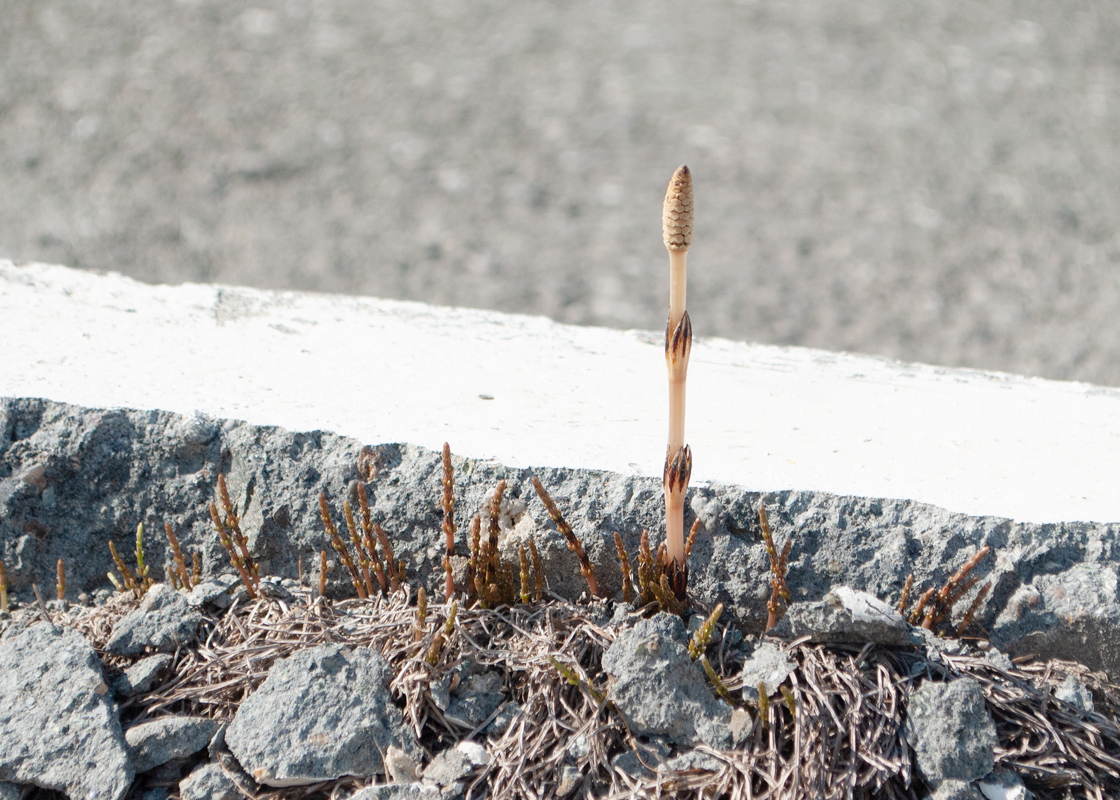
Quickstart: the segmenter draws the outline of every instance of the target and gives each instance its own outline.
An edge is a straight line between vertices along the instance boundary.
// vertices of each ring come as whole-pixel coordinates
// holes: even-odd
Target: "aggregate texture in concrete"
[[[658,330],[667,304],[659,221],[662,193],[674,167],[687,162],[695,175],[697,218],[690,291],[693,324],[700,335],[871,353],[917,361],[1120,386],[1120,5],[1106,0],[954,0],[898,4],[889,0],[723,0],[687,6],[665,0],[536,2],[369,0],[184,0],[180,1],[6,0],[0,24],[0,256],[122,272],[149,282],[195,281],[348,293],[545,315],[563,322]]]
[[[107,586],[110,538],[122,553],[130,554],[138,521],[154,532],[171,523],[186,553],[199,552],[204,576],[232,572],[208,517],[218,472],[224,473],[251,550],[263,574],[294,578],[302,561],[306,583],[327,541],[318,512],[317,495],[325,493],[339,526],[341,501],[354,498],[360,480],[366,487],[374,519],[384,526],[413,586],[425,585],[431,597],[443,596],[440,454],[408,443],[367,446],[354,438],[179,415],[163,411],[85,408],[39,399],[0,399],[0,549],[14,599],[32,603],[31,583],[52,581],[58,558],[66,562],[68,591],[92,593]],[[895,603],[909,574],[915,575],[915,589],[940,585],[984,544],[993,548],[973,573],[992,588],[976,622],[1005,653],[1071,658],[1120,675],[1120,524],[1073,522],[1040,524],[956,513],[913,500],[856,497],[809,491],[760,492],[729,484],[711,483],[689,490],[686,524],[702,519],[690,566],[689,594],[704,605],[725,604],[728,617],[749,634],[762,632],[770,593],[769,562],[760,534],[757,506],[765,501],[778,547],[791,539],[789,582],[795,601],[819,601],[841,583]],[[588,591],[576,561],[529,484],[537,474],[585,545],[603,591],[618,598],[622,581],[613,537],[617,530],[633,563],[643,529],[650,531],[655,548],[664,535],[660,479],[586,469],[510,467],[499,462],[455,457],[457,554],[466,555],[465,534],[473,515],[488,507],[496,482],[508,484],[499,518],[502,552],[508,560],[531,535],[540,551],[550,591],[573,599]],[[158,578],[167,571],[170,557],[163,537],[149,536],[144,556]],[[353,596],[349,580],[335,558],[330,564],[328,595]],[[954,624],[979,587],[962,599]]]

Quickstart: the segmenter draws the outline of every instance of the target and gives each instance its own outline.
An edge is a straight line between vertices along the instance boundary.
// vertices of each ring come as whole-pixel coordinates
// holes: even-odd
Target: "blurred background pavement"
[[[697,333],[1120,385],[1120,5],[1114,2],[813,0],[690,3],[610,0],[299,0],[249,3],[227,0],[0,0],[0,257],[116,271],[150,282],[206,281],[368,295],[541,314],[566,322],[661,330],[667,303],[667,258],[660,237],[660,203],[673,168],[687,162],[695,179],[697,222],[690,262],[689,307]]]

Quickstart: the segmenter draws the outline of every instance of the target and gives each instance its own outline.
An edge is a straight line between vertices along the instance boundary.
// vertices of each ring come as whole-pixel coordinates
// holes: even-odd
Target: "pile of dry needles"
[[[306,589],[291,603],[259,596],[206,621],[199,646],[176,653],[173,678],[155,690],[129,700],[122,712],[133,720],[176,714],[202,714],[226,721],[265,678],[272,664],[300,649],[330,642],[377,649],[393,666],[393,690],[419,740],[432,755],[465,739],[483,740],[489,720],[473,730],[443,714],[430,689],[465,658],[504,675],[503,691],[521,708],[504,732],[486,741],[492,760],[469,775],[467,798],[731,798],[918,798],[925,795],[902,731],[910,691],[922,681],[969,676],[979,681],[998,729],[997,767],[1014,769],[1041,798],[1106,798],[1120,794],[1120,688],[1075,663],[1022,664],[1003,671],[981,656],[926,655],[921,650],[824,646],[798,641],[783,645],[798,666],[779,695],[756,704],[737,701],[745,725],[740,748],[722,751],[699,745],[684,766],[665,767],[654,746],[634,736],[612,704],[600,657],[619,633],[606,604],[576,605],[555,597],[536,605],[492,608],[431,604],[422,625],[408,585],[388,597],[331,602]],[[360,785],[356,778],[277,790],[258,786],[219,754],[248,797],[294,800],[345,796]],[[740,697],[742,650],[728,647],[729,630],[716,624],[707,651],[713,669],[734,697]],[[135,600],[124,596],[113,606],[88,610],[74,623],[100,648],[113,623]],[[1098,711],[1088,713],[1054,698],[1053,689],[1070,673],[1093,691]],[[615,757],[631,750],[651,769],[640,777],[614,764]],[[105,656],[106,664],[123,668],[127,660]],[[588,744],[576,753],[569,745],[579,736]]]

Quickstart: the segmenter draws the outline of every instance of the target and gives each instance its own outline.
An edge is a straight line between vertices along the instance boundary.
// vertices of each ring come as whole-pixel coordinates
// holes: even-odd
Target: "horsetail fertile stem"
[[[669,431],[663,479],[666,509],[667,572],[670,585],[678,599],[684,600],[687,588],[687,566],[683,518],[685,494],[689,483],[692,462],[690,448],[684,443],[685,421],[685,393],[687,370],[692,341],[691,323],[686,309],[687,253],[691,243],[694,213],[691,175],[686,165],[675,171],[666,193],[663,209],[663,240],[670,256],[670,306],[666,331],[665,348],[669,382]]]
[[[450,603],[454,593],[454,583],[451,560],[454,555],[455,542],[454,507],[454,477],[449,444],[445,442],[443,447],[442,458],[442,481],[443,491],[441,501],[443,516],[442,529],[446,538],[446,551],[442,562],[445,570],[445,599]]]
[[[64,563],[61,558],[57,560],[57,583],[56,585],[57,599],[64,602],[66,593],[66,579]]]

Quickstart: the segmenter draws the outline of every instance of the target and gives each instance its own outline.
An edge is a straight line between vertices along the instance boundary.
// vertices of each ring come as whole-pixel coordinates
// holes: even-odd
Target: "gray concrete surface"
[[[663,189],[675,165],[689,163],[696,181],[697,219],[689,303],[696,333],[865,352],[1120,386],[1120,7],[1107,1],[890,3],[885,0],[678,3],[349,0],[316,2],[0,0],[0,256],[122,271],[150,282],[208,281],[376,295],[548,315],[561,321],[659,329],[664,323],[666,259],[658,230]]]

